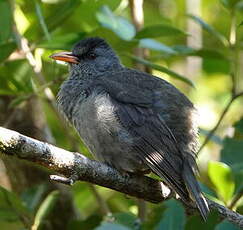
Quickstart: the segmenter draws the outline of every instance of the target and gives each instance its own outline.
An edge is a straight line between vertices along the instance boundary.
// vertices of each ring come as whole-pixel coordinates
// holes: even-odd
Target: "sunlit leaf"
[[[174,36],[185,35],[187,34],[183,31],[173,26],[165,24],[158,24],[160,25],[156,25],[148,26],[144,28],[137,33],[136,38],[140,39],[143,38],[150,38],[166,36]]]
[[[172,55],[177,54],[177,52],[175,50],[168,46],[163,44],[163,43],[157,41],[153,39],[141,39],[139,43],[139,47],[147,48],[153,50],[154,50],[165,53],[165,54]]]
[[[189,17],[197,23],[206,31],[212,35],[220,41],[224,46],[228,46],[229,43],[227,39],[220,33],[216,30],[210,25],[208,24],[199,17],[194,15],[188,15],[188,17]]]
[[[174,78],[184,82],[193,87],[195,87],[193,82],[189,79],[184,76],[181,75],[173,71],[168,69],[168,68],[158,65],[144,59],[136,57],[137,56],[130,55],[126,55],[128,56],[134,60],[147,66],[153,69],[160,71],[169,75]]]
[[[164,202],[164,203],[166,206],[167,207],[163,214],[163,216],[159,223],[158,224],[155,229],[158,230],[162,229],[171,230],[180,230],[184,229],[185,224],[186,220],[185,212],[182,204],[179,202],[173,199],[169,200]]]
[[[136,31],[134,25],[132,24],[126,19],[122,17],[114,15],[112,11],[110,10],[108,6],[104,6],[96,13],[96,17],[99,22],[102,26],[111,30],[116,34],[122,39],[127,41],[132,39],[135,35]]]
[[[208,165],[208,174],[210,179],[214,185],[216,189],[217,195],[218,193],[219,198],[223,199],[223,200],[227,205],[227,203],[232,197],[234,192],[235,186],[235,184],[231,168],[227,165],[221,162],[218,162],[210,161]]]

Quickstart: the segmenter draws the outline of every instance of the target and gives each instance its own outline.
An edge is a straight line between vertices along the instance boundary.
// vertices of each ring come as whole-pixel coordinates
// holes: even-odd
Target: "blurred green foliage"
[[[57,145],[70,150],[76,150],[70,138],[65,135],[65,128],[54,112],[47,100],[44,91],[48,86],[56,94],[59,86],[67,73],[67,67],[53,62],[48,56],[57,50],[68,50],[72,48],[73,44],[84,37],[93,36],[100,36],[106,39],[117,52],[125,65],[132,67],[136,61],[150,67],[155,75],[161,76],[170,81],[187,94],[195,103],[201,114],[200,124],[202,142],[208,134],[210,129],[214,126],[231,95],[232,75],[234,79],[235,94],[243,91],[242,64],[243,35],[242,31],[243,1],[239,0],[208,0],[202,1],[202,17],[187,14],[184,0],[144,0],[145,27],[137,33],[130,16],[128,0],[37,0],[33,1],[21,0],[12,1],[0,0],[0,96],[8,96],[12,99],[9,108],[20,108],[32,96],[37,95],[42,101],[48,123]],[[103,217],[100,213],[98,204],[87,183],[78,182],[71,188],[75,205],[80,215],[80,219],[70,220],[68,225],[70,230],[81,229],[111,230],[160,229],[199,229],[234,230],[239,228],[226,221],[220,222],[217,213],[212,212],[207,223],[203,223],[198,214],[187,217],[181,203],[175,200],[170,200],[158,205],[148,204],[148,217],[146,223],[140,223],[137,217],[138,209],[134,200],[127,198],[122,194],[103,188],[97,187],[97,191],[106,202],[112,212],[111,216]],[[243,214],[243,200],[241,196],[243,189],[243,140],[242,97],[236,99],[208,144],[200,153],[198,161],[202,176],[202,188],[209,197],[230,207]],[[35,229],[43,229],[43,224],[55,205],[57,200],[62,198],[57,191],[50,192],[45,198],[45,184],[26,190],[20,197],[0,186],[0,229],[27,229],[31,226]],[[186,22],[191,19],[203,29],[203,47],[196,49],[187,45],[187,38],[195,35],[186,33]],[[200,57],[202,61],[202,70],[193,78],[189,79],[184,68],[188,56]],[[27,40],[35,62],[33,66],[20,49],[20,43],[23,38]],[[150,54],[147,60],[132,56],[132,50],[137,47],[150,49]],[[70,137],[78,143],[81,143],[74,131],[70,129]],[[87,150],[82,144],[78,145],[78,150],[90,156]],[[45,79],[40,81],[38,74],[40,70]],[[236,41],[231,40],[234,29]],[[237,202],[230,206],[237,196]]]

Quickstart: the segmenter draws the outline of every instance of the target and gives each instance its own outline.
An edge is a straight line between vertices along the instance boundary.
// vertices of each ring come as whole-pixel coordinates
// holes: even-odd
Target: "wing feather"
[[[193,171],[195,166],[194,151],[180,150],[179,145],[171,129],[166,124],[163,117],[173,123],[172,118],[168,119],[167,117],[172,115],[179,123],[177,127],[180,135],[182,134],[182,127],[186,130],[182,137],[176,133],[176,137],[180,139],[181,146],[183,146],[183,138],[188,139],[190,130],[187,129],[189,119],[183,109],[189,111],[194,109],[192,103],[179,91],[175,87],[163,80],[139,71],[123,68],[125,70],[112,72],[108,75],[100,75],[95,82],[94,86],[101,86],[110,96],[114,100],[114,104],[116,111],[117,118],[121,125],[130,133],[133,138],[132,148],[146,165],[157,175],[165,179],[169,186],[173,188],[185,203],[190,200],[189,191],[195,199],[202,216],[205,220],[209,211],[208,206],[201,192]],[[169,114],[177,108],[183,114]],[[170,99],[172,104],[173,109],[170,108]],[[164,115],[162,111],[167,111]]]
[[[99,86],[107,92],[113,100],[117,108],[116,112],[117,117],[121,124],[134,138],[132,149],[140,156],[142,161],[155,173],[159,176],[164,178],[169,185],[176,191],[185,202],[189,200],[189,195],[182,177],[183,165],[183,157],[177,146],[176,139],[169,127],[166,124],[160,114],[165,105],[163,102],[163,97],[166,93],[179,96],[181,100],[185,100],[186,103],[191,105],[190,101],[174,87],[165,81],[161,79],[149,76],[150,75],[134,70],[126,69],[123,71],[111,73],[108,75],[110,76],[104,75],[99,76],[91,87],[95,87]]]
[[[134,151],[138,152],[141,157],[141,160],[150,167],[152,171],[161,177],[165,179],[168,184],[180,195],[184,202],[188,202],[189,196],[186,187],[182,179],[182,172],[183,162],[180,154],[177,149],[175,139],[171,132],[164,122],[160,122],[162,118],[151,110],[147,108],[139,109],[135,105],[119,104],[118,103],[119,109],[117,114],[122,124],[132,135],[136,137],[133,146]],[[143,117],[143,123],[139,123],[133,122],[134,118],[132,117],[139,117],[139,116]],[[126,122],[129,120],[131,122]]]

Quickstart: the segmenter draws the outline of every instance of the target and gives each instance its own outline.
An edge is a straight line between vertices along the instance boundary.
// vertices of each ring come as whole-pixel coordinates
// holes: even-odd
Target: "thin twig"
[[[199,154],[201,151],[205,146],[211,138],[220,125],[225,116],[230,108],[233,102],[238,98],[242,96],[243,96],[243,92],[241,92],[237,94],[232,97],[222,112],[218,121],[211,131],[209,133],[205,139],[198,152]]]
[[[234,100],[232,97],[222,112],[218,121],[216,124],[209,133],[206,137],[204,141],[200,147],[200,149],[198,151],[199,154],[201,151],[205,146],[211,138],[221,123],[221,122],[225,116]]]
[[[230,108],[232,104],[238,97],[242,96],[243,92],[237,93],[235,92],[237,91],[236,87],[237,81],[236,82],[238,71],[238,55],[237,46],[238,46],[236,29],[237,25],[236,20],[235,10],[232,10],[231,15],[231,22],[229,40],[231,51],[234,53],[232,54],[233,58],[231,65],[231,71],[230,75],[232,80],[231,99],[230,100],[222,112],[216,124],[209,133],[205,139],[198,152],[199,154],[205,146],[209,141],[213,135],[220,125],[223,119],[227,113]]]
[[[236,194],[233,198],[229,206],[228,207],[229,209],[233,209],[236,204],[243,196],[243,190],[242,190]]]

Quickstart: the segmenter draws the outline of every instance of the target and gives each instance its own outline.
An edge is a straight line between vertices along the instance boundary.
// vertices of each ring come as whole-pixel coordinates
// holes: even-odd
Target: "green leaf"
[[[242,0],[220,0],[220,1],[225,7],[229,9],[233,9],[236,5],[236,4],[240,2]]]
[[[39,5],[38,0],[35,0],[35,8],[38,19],[44,34],[47,40],[50,40],[51,38],[51,37],[48,30],[47,26],[45,22],[44,16],[43,16],[40,4]]]
[[[226,220],[223,221],[215,227],[215,230],[240,230],[240,228]]]
[[[99,225],[102,220],[102,217],[99,215],[92,215],[87,218],[88,219],[82,220],[70,220],[68,226],[68,230],[80,230],[80,229],[82,225],[82,229],[88,230],[92,230]]]
[[[133,229],[138,222],[138,220],[136,216],[130,213],[126,213],[124,212],[122,213],[115,213],[112,217],[116,218],[115,219],[115,223],[120,224],[122,225],[130,228]]]
[[[189,13],[188,17],[189,17],[202,27],[203,29],[212,35],[220,41],[224,46],[228,46],[229,44],[228,40],[220,33],[217,31],[211,26],[204,21],[199,17],[194,15],[190,15]]]
[[[30,220],[31,218],[30,214],[20,199],[13,193],[8,191],[2,187],[0,185],[0,221],[9,221],[7,222],[21,221],[21,218],[25,218]]]
[[[168,68],[155,64],[144,59],[136,57],[137,56],[130,55],[126,55],[128,56],[132,59],[149,67],[156,70],[160,71],[169,75],[174,78],[184,82],[193,87],[195,87],[193,82],[189,79],[184,76],[181,75],[173,71],[168,69]]]
[[[42,224],[45,220],[49,214],[53,209],[58,200],[59,196],[60,196],[60,192],[56,190],[48,194],[48,195],[45,199],[41,204],[39,208],[36,213],[33,226],[31,227],[34,229],[38,229]]]
[[[241,12],[239,13],[242,13],[243,9],[243,1],[241,0],[235,5],[235,9],[236,9]]]
[[[44,194],[47,190],[47,184],[39,184],[33,187],[29,188],[22,193],[21,196],[21,197],[23,201],[26,205],[26,206],[31,212],[35,212],[42,199]]]
[[[223,142],[223,148],[221,151],[221,160],[226,163],[232,167],[233,167],[236,165],[243,164],[243,156],[242,152],[243,146],[243,141],[232,138],[226,137]]]
[[[108,222],[104,222],[98,227],[94,229],[97,230],[132,230],[132,229],[119,224],[112,223]]]
[[[185,35],[187,34],[183,31],[173,26],[165,24],[158,24],[160,25],[156,25],[148,26],[144,28],[138,32],[137,31],[136,38],[140,39],[143,38],[150,38],[166,36],[174,36]]]
[[[20,104],[24,102],[28,99],[29,99],[30,96],[28,95],[23,95],[19,96],[12,100],[8,106],[8,108],[13,108],[17,106],[22,105]]]
[[[238,192],[242,189],[243,185],[243,156],[242,152],[243,146],[243,119],[240,120],[234,124],[235,131],[233,137],[226,137],[223,142],[223,148],[221,151],[221,161],[227,164],[232,168],[235,180],[236,188],[236,192]]]
[[[164,45],[164,44],[157,41],[153,39],[141,39],[139,43],[139,47],[146,48],[153,50],[162,52],[166,54],[171,55],[177,54],[177,52],[175,50],[168,46]]]
[[[215,74],[222,73],[228,75],[230,74],[230,64],[231,64],[228,60],[222,59],[209,58],[205,58],[203,62],[203,70],[210,75],[211,74]]]
[[[180,230],[184,229],[185,224],[186,220],[185,212],[183,207],[181,203],[173,199],[172,199],[165,202],[164,203],[166,206],[167,207],[163,214],[163,216],[159,223],[158,224],[155,229],[158,230],[162,229],[171,230]]]
[[[0,56],[0,62],[2,62],[6,60],[9,56],[17,47],[16,43],[12,41],[4,43],[2,43],[0,45],[0,51],[1,49]],[[1,32],[1,28],[0,30]]]
[[[12,21],[11,8],[9,2],[9,1],[4,0],[0,0],[0,35],[0,43],[3,42],[7,41],[10,37],[12,28]]]
[[[234,125],[236,133],[235,132],[236,136],[238,132],[239,133],[242,134],[242,138],[241,138],[243,141],[243,119],[242,119],[238,121],[234,124]]]
[[[86,34],[82,32],[78,33],[70,33],[62,35],[57,36],[53,36],[51,40],[46,41],[39,44],[37,46],[41,48],[54,49],[67,50],[71,49],[72,46],[79,40],[84,38]]]
[[[238,169],[241,164],[241,168],[243,168],[243,156],[242,152],[243,146],[243,119],[241,119],[234,124],[235,132],[234,137],[231,138],[227,137],[224,139],[223,144],[224,147],[223,148],[221,151],[221,161],[222,161],[229,165],[233,168],[237,167]]]
[[[64,1],[62,5],[61,3],[60,6],[52,13],[50,17],[49,17],[45,20],[47,25],[48,25],[48,28],[50,31],[61,25],[63,22],[63,21],[67,20],[72,13],[76,10],[81,3],[81,1],[79,0],[67,0],[69,1]]]
[[[198,49],[200,50],[196,50],[190,55],[194,56],[198,56],[203,58],[207,58],[218,59],[228,60],[223,54],[216,50],[204,49]]]
[[[17,95],[18,93],[18,92],[10,90],[11,89],[0,89],[0,95]]]
[[[113,13],[108,6],[104,6],[96,13],[96,17],[100,24],[105,28],[107,28],[111,30],[118,36],[122,39],[128,41],[132,39],[135,35],[136,31],[134,25],[129,22],[128,20],[122,17],[114,15]]]
[[[195,49],[194,49],[191,47],[183,45],[176,45],[172,47],[178,54],[185,55],[189,55],[193,53],[194,51],[195,53]]]
[[[27,228],[24,228],[24,226],[22,222],[18,221],[13,222],[1,221],[0,219],[0,229],[5,230],[27,230]]]
[[[105,27],[101,27],[99,21],[97,20],[96,13],[100,10],[102,6],[107,5],[108,5],[111,11],[115,11],[119,7],[121,0],[98,0],[100,1],[94,0],[82,0],[82,4],[81,5],[75,13],[74,16],[78,22],[78,29],[79,27],[81,31],[84,31],[88,33],[92,32],[95,30],[100,29]],[[85,20],[79,20],[80,16],[81,14],[82,16]],[[113,38],[110,36],[111,39],[116,39],[116,37]]]
[[[218,59],[227,60],[229,59],[222,54],[222,53],[217,50],[211,49],[204,49],[206,48],[198,49],[194,49],[190,47],[182,45],[178,45],[171,47],[171,48],[179,54],[183,55],[194,56],[198,56],[203,58]]]
[[[185,230],[206,230],[215,230],[215,226],[218,224],[219,220],[219,215],[217,211],[213,210],[211,210],[207,218],[207,219],[206,223],[198,214],[196,215],[189,216],[186,223]]]
[[[210,179],[214,185],[215,186],[218,197],[223,200],[225,204],[232,198],[234,192],[235,186],[235,184],[231,168],[227,165],[221,162],[218,162],[210,161],[208,165],[208,174]]]

